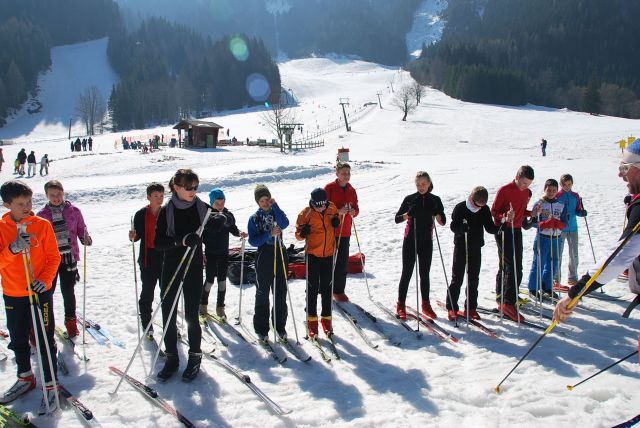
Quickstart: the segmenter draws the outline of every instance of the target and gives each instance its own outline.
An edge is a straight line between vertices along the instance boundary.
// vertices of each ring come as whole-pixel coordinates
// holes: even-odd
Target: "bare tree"
[[[76,112],[85,125],[87,135],[95,135],[95,125],[103,122],[107,109],[106,103],[99,90],[96,86],[91,86],[84,91],[78,98],[76,104]]]
[[[285,103],[281,102],[276,104],[269,104],[268,109],[261,114],[261,118],[278,140],[280,145],[280,151],[284,152],[285,125],[294,123],[296,120],[294,111]]]
[[[413,103],[414,96],[412,86],[408,85],[403,85],[400,90],[396,91],[395,95],[392,101],[392,105],[396,106],[402,111],[404,115],[401,121],[406,121],[407,115],[411,113],[416,109],[417,105]]]
[[[416,105],[419,105],[423,96],[424,92],[424,88],[423,87],[419,82],[415,81],[414,81],[411,87],[411,89],[416,100]]]

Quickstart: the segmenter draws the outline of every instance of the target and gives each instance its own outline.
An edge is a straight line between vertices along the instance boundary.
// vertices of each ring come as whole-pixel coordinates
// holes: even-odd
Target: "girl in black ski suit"
[[[406,220],[407,224],[405,228],[402,252],[402,273],[400,278],[396,311],[399,318],[406,319],[406,312],[405,303],[410,279],[411,279],[417,254],[418,258],[422,304],[422,312],[427,316],[433,318],[437,317],[430,304],[429,297],[430,282],[429,277],[433,249],[432,232],[434,225],[434,217],[442,227],[446,222],[443,204],[438,196],[432,194],[433,184],[427,172],[419,171],[416,175],[415,181],[417,192],[405,197],[395,217],[395,222],[400,223]]]

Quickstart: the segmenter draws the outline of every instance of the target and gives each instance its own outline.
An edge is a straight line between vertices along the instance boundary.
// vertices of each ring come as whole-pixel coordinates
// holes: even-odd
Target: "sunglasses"
[[[182,186],[178,185],[178,186],[183,188],[184,190],[189,191],[197,191],[199,186],[197,184],[193,186]]]
[[[636,166],[637,168],[637,164],[635,163],[620,163],[619,168],[619,172],[623,175],[627,175],[629,171],[632,166]]]

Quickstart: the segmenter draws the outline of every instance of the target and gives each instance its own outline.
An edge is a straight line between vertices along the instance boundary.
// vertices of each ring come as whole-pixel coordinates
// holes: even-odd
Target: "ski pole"
[[[519,293],[517,273],[517,269],[516,265],[517,263],[516,259],[515,236],[515,229],[514,225],[515,221],[515,217],[511,223],[512,247],[513,261],[512,265],[513,269],[514,284],[516,301],[515,300],[515,305],[518,321],[518,326],[520,326],[520,322],[519,299]],[[510,202],[510,210],[514,209],[513,208]]]
[[[276,293],[275,293],[277,281],[277,257],[278,245],[279,241],[276,239],[274,239],[274,247],[273,270],[273,280],[271,292],[273,304],[272,307],[272,314],[271,325],[273,333],[273,340],[275,344],[277,341],[276,329],[277,325],[276,298]]]
[[[36,321],[35,310],[34,306],[36,305],[35,301],[35,292],[32,292],[30,275],[28,265],[27,266],[26,250],[22,250],[22,255],[25,272],[30,308],[31,319],[33,327],[40,326]],[[37,331],[35,331],[36,352],[40,374],[43,395],[45,398],[46,412],[50,413],[49,403],[47,399],[45,375],[44,374],[41,352],[41,348],[40,339]],[[43,337],[46,341],[45,333],[43,331]],[[18,229],[20,234],[20,224],[18,224]],[[54,369],[50,368],[52,376]]]
[[[152,325],[154,320],[162,305],[162,303],[168,294],[181,267],[186,259],[192,251],[191,247],[188,247],[181,259],[164,292],[161,296],[161,300],[152,314],[149,323],[145,328],[143,334],[139,339],[135,349],[127,365],[114,390],[109,393],[113,398],[116,395],[118,390],[129,370],[137,354],[141,347],[143,337],[146,336]],[[211,213],[211,209],[209,207],[204,217],[203,222],[196,233],[201,236],[207,222]],[[159,355],[160,347],[159,345],[157,354]],[[153,370],[153,365],[150,369]],[[178,296],[180,291],[178,290]]]
[[[553,290],[554,270],[554,263],[553,242],[554,238],[553,233],[553,231],[551,236],[550,234],[550,279],[551,283],[550,285],[550,289],[551,305],[555,305],[553,294]]]
[[[83,299],[82,308],[83,318],[82,323],[83,327],[82,331],[83,331],[82,341],[83,355],[84,360],[86,361],[86,339],[85,341],[86,333],[86,327],[85,323],[86,317],[86,274],[87,270],[86,268],[87,246],[87,232],[85,227],[84,233],[83,254]]]
[[[449,283],[447,275],[443,257],[439,240],[439,238],[435,221],[435,217],[432,217],[433,221],[433,229],[435,232],[436,239],[440,257],[444,275],[445,279],[445,283],[447,287],[448,293],[450,297],[450,303],[453,309],[453,303],[449,287]],[[455,326],[458,327],[457,316],[454,320]],[[466,234],[465,236],[465,244],[466,242]],[[467,301],[468,299],[468,294],[467,295]],[[466,291],[468,292],[468,287]]]
[[[587,218],[585,215],[583,218],[585,222],[586,227],[591,249],[593,258],[594,259],[594,263],[598,263],[597,262],[594,250],[591,236]],[[584,211],[584,206],[582,198],[580,198],[580,204]],[[604,293],[604,287],[601,287],[600,290],[601,293]],[[625,215],[625,219],[626,221],[626,217]]]
[[[416,311],[420,310],[419,300],[420,294],[420,289],[419,280],[420,278],[418,258],[417,235],[417,223],[415,215],[412,219],[413,220],[414,238],[414,249],[415,259],[414,263],[415,267],[416,289]],[[416,319],[417,327],[416,331],[420,331],[420,313],[418,312]]]
[[[596,373],[590,376],[585,379],[574,385],[567,385],[567,390],[571,391],[576,387],[595,377],[600,374],[617,365],[637,354],[638,354],[638,350],[636,350],[619,360],[613,363],[602,369]]]
[[[567,309],[571,310],[576,306],[579,300],[595,282],[602,272],[614,259],[637,232],[640,228],[640,222],[638,222],[627,236],[620,243],[613,252],[587,282],[584,287],[577,296],[572,299],[567,306]],[[542,334],[527,351],[523,356],[502,380],[495,388],[497,393],[501,392],[501,386],[506,380],[543,339],[548,334],[552,331],[559,322],[560,321],[554,319],[544,332]]]
[[[501,277],[500,308],[500,320],[501,322],[504,314],[504,302],[505,268],[505,233],[503,228],[501,234]]]
[[[333,257],[332,274],[331,286],[332,300],[333,302],[333,295],[335,287],[334,288],[335,276],[335,271],[339,254],[340,245],[346,213],[341,215],[340,224],[340,230],[336,245],[335,252]]]
[[[352,216],[351,219],[358,248],[358,251],[361,256],[360,259],[366,286],[369,298],[372,299],[373,297],[371,292],[370,289],[366,272],[365,267],[365,263],[362,256],[362,252],[359,238],[356,227],[355,220]]]
[[[283,249],[284,245],[281,234],[279,236],[279,243],[280,253],[282,264],[283,272],[285,280],[285,285],[286,293],[288,298],[291,311],[292,320],[294,328],[294,332],[296,337],[296,344],[300,344],[297,328],[292,300],[288,285],[288,276],[286,266],[284,259],[284,253]]]
[[[470,296],[469,291],[470,293],[469,274],[469,265],[468,242],[468,232],[464,231],[465,245],[465,254],[466,286],[466,321],[469,325],[470,318],[469,314],[470,304],[469,299],[470,301]],[[467,224],[466,219],[463,219],[463,224]],[[456,325],[457,323],[457,313],[456,315]],[[449,292],[450,300],[452,297]]]
[[[246,239],[241,237],[241,248],[240,277],[240,291],[238,311],[238,316],[236,319],[235,325],[241,324],[242,320],[242,304],[243,284],[244,274],[243,276],[244,267],[245,247]]]
[[[134,303],[135,301],[137,320],[137,326],[138,340],[140,340],[141,334],[141,330],[140,326],[141,322],[140,315],[138,300],[139,296],[138,292],[137,269],[136,265],[135,248],[135,242],[131,239],[132,247],[132,251],[134,275],[135,296]],[[134,227],[134,220],[132,215],[131,220],[131,230],[135,230]]]
[[[541,241],[542,235],[541,235],[539,226],[540,222],[540,215],[538,212],[537,217],[537,262],[536,271],[537,275],[536,288],[537,295],[535,300],[538,307],[539,313],[539,320],[542,321],[542,284],[541,245]]]
[[[57,408],[60,408],[60,403],[58,389],[58,383],[55,374],[55,370],[45,324],[39,302],[38,295],[32,289],[31,284],[35,279],[33,267],[31,259],[30,248],[23,249],[23,262],[25,265],[25,271],[28,287],[32,320],[32,324],[34,328],[38,357],[39,366],[41,369],[41,380],[43,384],[43,391],[47,413],[50,412],[44,379],[43,367],[40,350],[38,334],[36,330],[39,325],[42,335],[51,377],[53,383],[55,400]],[[22,232],[26,233],[26,224],[18,224],[18,235]],[[39,324],[35,324],[35,313],[37,313]],[[34,307],[38,308],[37,312]]]

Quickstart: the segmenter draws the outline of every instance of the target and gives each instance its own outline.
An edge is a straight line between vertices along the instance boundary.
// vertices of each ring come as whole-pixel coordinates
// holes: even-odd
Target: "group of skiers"
[[[25,164],[29,165],[26,174],[28,178],[36,175],[36,169],[38,162],[34,151],[31,151],[29,155],[26,154],[26,151],[23,147],[18,153],[14,163],[14,174],[25,176]],[[50,161],[47,154],[44,154],[39,161],[40,167],[39,173],[41,177],[49,174],[49,167]],[[0,163],[5,161],[3,157]],[[2,156],[1,149],[0,150],[0,156]]]
[[[77,137],[75,141],[70,141],[70,147],[72,152],[88,151],[86,150],[92,151],[93,145],[93,140],[91,136],[87,139],[88,138],[83,138],[81,141],[79,137]]]
[[[193,170],[179,168],[169,182],[170,199],[164,206],[165,187],[156,182],[147,186],[148,205],[134,213],[128,239],[140,242],[139,262],[142,284],[139,305],[140,322],[149,336],[153,335],[152,304],[157,282],[160,286],[166,360],[156,378],[166,382],[179,368],[176,321],[179,292],[184,297],[184,317],[188,326],[189,359],[181,377],[188,382],[198,375],[202,358],[200,316],[208,314],[209,295],[217,279],[216,316],[224,320],[229,234],[246,239],[258,249],[255,264],[257,276],[253,329],[261,342],[266,342],[269,331],[273,328],[281,341],[287,341],[287,255],[281,232],[289,226],[289,220],[263,183],[253,189],[257,210],[248,220],[247,233],[240,231],[233,215],[225,206],[226,198],[221,188],[209,192],[209,205],[198,197],[199,177]],[[526,165],[519,168],[514,180],[499,189],[489,210],[487,189],[479,186],[453,208],[450,227],[454,233],[453,274],[447,288],[446,307],[451,321],[462,315],[478,320],[477,299],[484,231],[494,234],[500,260],[496,280],[496,301],[499,309],[509,320],[524,320],[517,308],[518,289],[523,278],[522,255],[522,230],[535,226],[534,258],[529,277],[529,291],[536,296],[554,296],[553,284],[560,281],[559,267],[565,239],[569,249],[569,296],[574,297],[591,281],[593,274],[606,279],[623,264],[629,265],[639,254],[635,244],[604,273],[591,271],[578,280],[577,233],[576,217],[588,215],[578,194],[572,191],[573,179],[569,174],[545,181],[544,194],[528,211],[535,171]],[[44,186],[48,203],[34,216],[32,210],[32,190],[21,181],[9,181],[0,186],[0,195],[8,211],[0,221],[0,272],[12,350],[16,356],[18,379],[0,400],[4,404],[33,389],[37,383],[30,364],[30,335],[36,342],[43,378],[43,409],[55,408],[57,401],[56,372],[56,345],[54,339],[53,293],[59,276],[64,304],[65,324],[69,337],[78,335],[74,286],[78,280],[79,241],[85,246],[93,244],[79,209],[64,199],[62,183],[52,179]],[[336,163],[336,180],[312,191],[308,203],[297,216],[295,237],[305,243],[307,272],[306,311],[307,333],[311,339],[319,335],[319,326],[329,338],[333,333],[331,302],[349,302],[345,289],[350,237],[354,219],[359,213],[357,192],[350,183],[352,169],[347,162]],[[425,317],[438,318],[431,305],[429,275],[432,257],[434,232],[439,246],[437,225],[444,226],[447,220],[443,203],[433,192],[434,186],[429,174],[420,170],[415,177],[416,192],[405,197],[395,217],[396,224],[406,221],[402,251],[402,272],[398,287],[396,313],[399,319],[407,319],[405,304],[409,283],[417,259],[422,311]],[[624,232],[628,235],[640,216],[640,139],[626,149],[619,174],[628,184],[633,198],[628,210],[629,224]],[[558,321],[571,314],[565,297],[555,310]],[[457,302],[467,273],[467,300],[461,312]],[[317,308],[317,295],[321,301],[320,317]]]
[[[36,380],[30,361],[30,343],[36,347],[40,370],[43,393],[41,413],[55,410],[59,403],[57,377],[57,347],[54,339],[55,323],[53,307],[55,287],[59,278],[64,303],[65,323],[68,337],[76,337],[78,333],[74,287],[79,278],[78,270],[79,252],[78,240],[85,245],[92,245],[92,240],[88,233],[80,210],[64,199],[64,188],[58,180],[47,181],[44,188],[48,202],[34,215],[32,208],[32,189],[26,184],[17,180],[4,182],[0,189],[3,206],[9,210],[0,220],[0,270],[7,325],[11,341],[9,347],[15,354],[18,378],[12,387],[0,396],[0,403],[4,404],[35,388]]]

